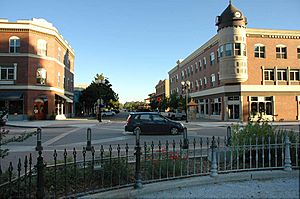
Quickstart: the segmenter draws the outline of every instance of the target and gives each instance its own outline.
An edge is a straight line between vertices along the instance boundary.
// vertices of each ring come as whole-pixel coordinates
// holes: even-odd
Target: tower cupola
[[[231,4],[231,1],[228,6],[223,12],[221,15],[216,17],[216,26],[218,26],[218,30],[219,30],[225,27],[234,26],[240,26],[245,27],[247,24],[247,18],[245,17],[241,11]]]

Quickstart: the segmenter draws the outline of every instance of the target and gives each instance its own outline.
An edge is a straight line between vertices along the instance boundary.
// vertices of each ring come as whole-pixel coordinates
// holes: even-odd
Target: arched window
[[[254,56],[257,58],[265,58],[265,46],[262,44],[255,44],[254,49]]]
[[[41,39],[39,39],[37,43],[37,50],[38,48],[37,54],[40,55],[46,56],[47,54],[47,42],[45,40]]]
[[[46,69],[42,68],[38,68],[37,70],[36,77],[37,83],[40,84],[45,85],[46,83]]]
[[[9,43],[10,48],[9,51],[11,53],[19,53],[20,51],[20,38],[15,36],[11,37],[10,36]]]

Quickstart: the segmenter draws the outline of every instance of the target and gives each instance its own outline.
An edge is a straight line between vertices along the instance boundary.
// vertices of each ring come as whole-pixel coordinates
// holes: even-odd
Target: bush
[[[239,124],[233,125],[231,127],[231,140],[233,145],[237,145],[250,144],[250,140],[251,140],[251,144],[256,144],[256,137],[257,139],[258,137],[258,142],[257,144],[262,144],[263,139],[264,140],[264,144],[268,144],[269,142],[268,137],[270,137],[270,144],[274,144],[275,142],[275,136],[277,139],[276,143],[282,143],[285,134],[287,133],[291,142],[295,142],[296,140],[296,135],[291,129],[290,131],[283,129],[279,129],[277,128],[279,127],[270,125],[268,122],[264,121],[259,123],[250,122],[245,126],[240,126]]]

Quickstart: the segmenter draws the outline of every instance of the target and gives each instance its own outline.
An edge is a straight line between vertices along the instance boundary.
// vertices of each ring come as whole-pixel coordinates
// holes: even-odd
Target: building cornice
[[[42,59],[50,61],[54,61],[55,62],[59,65],[65,69],[66,69],[72,73],[74,74],[74,70],[71,70],[64,65],[64,64],[60,62],[55,58],[46,56],[42,56],[34,54],[28,53],[0,53],[0,57],[28,57],[33,58]]]
[[[48,91],[54,91],[63,94],[65,94],[73,96],[74,94],[71,92],[63,90],[65,89],[56,88],[58,87],[41,86],[25,85],[0,85],[0,90],[31,90]]]
[[[40,23],[29,20],[18,20],[17,22],[13,22],[1,21],[0,19],[0,32],[26,32],[33,31],[37,32],[42,33],[56,37],[69,51],[74,57],[74,50],[71,46],[63,37],[53,25],[49,23],[40,24]]]
[[[217,34],[216,34],[208,41],[196,50],[189,55],[189,56],[184,59],[171,69],[168,73],[171,74],[177,70],[178,69],[177,67],[181,68],[182,67],[195,58],[200,55],[204,53],[205,51],[213,46],[218,43],[219,38]]]
[[[247,28],[246,31],[247,37],[254,37],[271,38],[289,39],[300,39],[300,30],[284,30],[266,29],[261,29],[251,28]]]
[[[194,98],[196,97],[200,97],[225,93],[244,92],[259,92],[264,93],[268,92],[283,93],[300,92],[300,86],[298,85],[288,85],[290,86],[284,85],[236,85],[232,86],[223,86],[215,88],[205,90],[192,93],[190,93],[190,96]]]

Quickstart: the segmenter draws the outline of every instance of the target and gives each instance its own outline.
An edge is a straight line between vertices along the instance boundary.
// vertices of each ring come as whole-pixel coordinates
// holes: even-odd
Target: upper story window
[[[211,77],[211,86],[215,86],[216,79],[215,78],[215,74],[212,74]]]
[[[233,48],[231,43],[229,43],[225,45],[225,55],[228,56],[232,56],[233,52],[232,54]]]
[[[265,58],[265,46],[262,44],[255,44],[254,49],[254,56],[257,58]]]
[[[293,81],[299,81],[299,70],[290,70],[290,80]]]
[[[287,77],[286,70],[277,70],[277,79],[280,81],[286,81],[287,79]]]
[[[205,56],[203,59],[203,66],[205,70],[206,68],[206,63],[207,65],[206,58]]]
[[[298,47],[297,50],[297,58],[300,59],[300,47]]]
[[[59,71],[58,73],[57,86],[60,87],[61,83],[61,76]]]
[[[276,58],[283,59],[287,59],[287,47],[283,45],[277,45],[276,48]]]
[[[201,72],[202,68],[202,62],[200,58],[199,63],[199,69]]]
[[[58,61],[61,62],[61,48],[59,46],[58,51]]]
[[[235,56],[239,55],[240,57],[241,53],[241,43],[235,43],[234,46],[234,54]]]
[[[195,63],[195,73],[199,72],[198,71],[198,65],[196,61]]]
[[[191,65],[191,75],[193,75],[193,65]]]
[[[37,47],[38,51],[37,50],[38,55],[41,55],[46,56],[47,54],[47,42],[45,40],[41,39],[39,39],[37,43]]]
[[[13,66],[0,66],[0,80],[16,80],[15,73],[15,67]]]
[[[10,38],[9,41],[9,45],[10,47],[9,52],[12,53],[19,53],[20,51],[20,39],[18,37],[14,36]]]
[[[224,55],[224,45],[220,46],[219,49],[220,57],[223,57]]]
[[[271,70],[264,70],[264,74],[265,80],[269,80],[274,81],[274,70],[273,69]]]
[[[210,55],[210,65],[214,65],[215,63],[215,55],[213,51]]]
[[[36,77],[37,83],[40,84],[45,85],[46,83],[46,69],[42,68],[38,68],[37,70]]]

